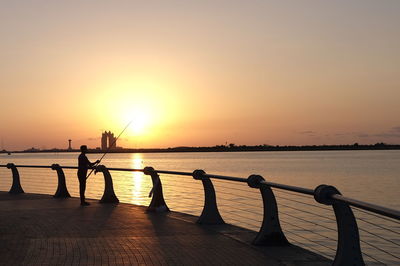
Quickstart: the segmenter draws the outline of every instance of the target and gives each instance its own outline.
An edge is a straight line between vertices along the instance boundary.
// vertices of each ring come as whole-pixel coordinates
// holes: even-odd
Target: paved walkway
[[[78,198],[55,199],[47,195],[30,194],[12,195],[0,191],[0,265],[7,265],[196,265],[330,265],[330,262],[319,256],[294,246],[282,248],[256,247],[249,243],[256,233],[230,225],[216,226],[201,226],[194,223],[197,217],[173,212],[165,214],[155,213],[146,213],[146,208],[128,204],[99,204],[92,199],[89,207],[80,207]]]

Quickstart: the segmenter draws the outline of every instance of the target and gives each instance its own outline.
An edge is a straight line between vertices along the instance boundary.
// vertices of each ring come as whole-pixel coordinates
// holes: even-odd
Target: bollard
[[[143,173],[146,175],[150,175],[152,180],[153,186],[153,187],[149,194],[149,198],[151,195],[152,197],[151,201],[147,209],[148,212],[168,212],[169,210],[168,206],[167,206],[163,196],[162,185],[161,181],[158,174],[157,173],[152,167],[145,167]]]
[[[56,192],[53,197],[56,198],[67,198],[71,197],[67,189],[66,184],[65,176],[62,167],[58,164],[52,164],[51,169],[57,171],[58,179],[58,186]]]
[[[100,201],[100,203],[117,203],[120,201],[119,200],[115,194],[113,186],[113,183],[111,175],[108,169],[103,165],[98,165],[96,168],[95,173],[100,172],[102,172],[104,177],[105,186],[104,191],[104,193]]]
[[[195,170],[192,175],[195,180],[201,180],[203,185],[204,191],[204,205],[203,210],[201,214],[196,223],[201,224],[225,224],[225,223],[220,214],[217,207],[215,190],[212,182],[209,178],[204,176],[205,172],[202,170]]]
[[[271,188],[267,186],[259,183],[265,179],[259,175],[250,175],[247,180],[248,186],[252,188],[259,188],[262,196],[263,202],[263,221],[260,230],[257,235],[252,244],[256,245],[271,246],[285,246],[290,245],[284,234],[281,228],[278,215],[278,209],[275,196]]]
[[[331,196],[335,194],[342,195],[335,187],[326,185],[320,185],[314,189],[314,197],[317,202],[327,205],[332,205],[336,218],[338,233],[338,240],[336,253],[334,261],[332,265],[336,266],[343,265],[365,265],[361,252],[358,227],[354,215],[349,205],[345,203],[333,200]]]
[[[12,186],[9,192],[11,194],[17,194],[24,193],[24,191],[20,183],[20,178],[18,170],[16,166],[12,163],[9,163],[5,166],[9,169],[11,169],[13,177],[13,181]]]

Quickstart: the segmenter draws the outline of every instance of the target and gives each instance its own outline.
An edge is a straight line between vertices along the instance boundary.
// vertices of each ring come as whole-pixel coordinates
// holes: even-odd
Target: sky
[[[67,148],[70,138],[75,149],[84,143],[93,148],[100,146],[101,132],[111,130],[117,136],[129,122],[133,121],[118,142],[118,146],[133,148],[159,148],[182,146],[210,146],[234,143],[238,145],[310,145],[333,144],[373,144],[379,142],[400,144],[400,0],[277,1],[214,1],[106,1],[0,0],[0,92],[1,98],[0,127],[1,149],[21,150],[33,147],[42,149]]]

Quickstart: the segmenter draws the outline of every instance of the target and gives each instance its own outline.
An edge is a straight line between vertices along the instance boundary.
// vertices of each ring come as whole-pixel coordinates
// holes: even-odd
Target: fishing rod
[[[119,138],[123,133],[129,126],[133,121],[134,120],[130,121],[117,137],[117,138],[114,139],[113,143],[109,145],[109,146],[102,156],[98,161],[97,163],[98,165],[101,161],[109,151],[114,145]],[[89,177],[95,169],[93,167],[92,169],[88,175],[87,175],[86,179],[90,178]]]

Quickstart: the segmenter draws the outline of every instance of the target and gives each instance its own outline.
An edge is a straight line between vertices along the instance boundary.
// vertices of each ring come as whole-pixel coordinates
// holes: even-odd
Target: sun
[[[146,145],[151,141],[164,136],[160,133],[170,121],[175,120],[176,110],[176,97],[172,97],[169,87],[153,78],[132,79],[131,77],[121,78],[122,79],[110,80],[107,84],[96,97],[92,104],[91,109],[96,110],[96,116],[99,124],[107,125],[102,127],[108,130],[112,130],[115,132],[119,132],[126,127],[121,141],[127,142],[126,145],[130,145],[135,142],[138,145]]]
[[[148,108],[141,106],[137,106],[135,107],[131,107],[123,108],[123,110],[121,110],[121,122],[127,125],[128,125],[129,122],[129,125],[127,129],[128,136],[142,136],[146,134],[151,124],[152,118],[151,112],[150,112]]]
[[[132,113],[131,118],[132,116],[132,122],[129,127],[130,127],[130,132],[134,135],[140,135],[145,133],[146,129],[146,128],[149,124],[150,120],[149,114],[139,111],[140,112],[136,112]]]

